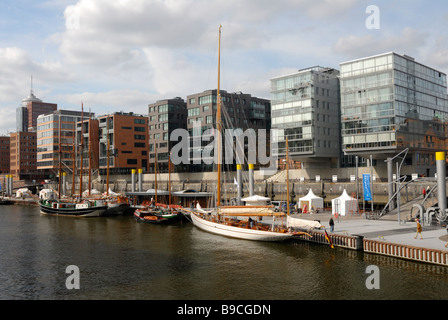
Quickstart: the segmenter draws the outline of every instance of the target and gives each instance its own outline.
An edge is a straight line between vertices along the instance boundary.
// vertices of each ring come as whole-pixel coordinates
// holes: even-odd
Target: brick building
[[[84,121],[77,121],[76,133],[77,149],[76,153],[77,169],[81,168],[81,152],[82,154],[82,166],[84,170],[84,174],[87,174],[89,167],[92,171],[99,168],[99,120],[94,118],[94,114],[89,114],[84,112]]]
[[[10,172],[10,137],[4,136],[0,136],[0,175],[9,174]]]
[[[107,169],[107,147],[109,144],[109,169],[111,174],[130,174],[132,169],[141,169],[147,173],[149,164],[148,143],[148,116],[138,115],[131,113],[117,112],[112,114],[98,117],[99,125],[99,135],[98,139],[99,143],[99,166],[101,174],[105,174]]]
[[[37,164],[36,157],[37,151],[36,136],[37,136],[36,132],[18,132],[10,134],[10,172],[13,176],[15,180],[24,180],[29,181],[41,179],[42,175],[37,170]]]
[[[30,94],[27,98],[22,100],[22,105],[16,109],[16,126],[17,132],[35,131],[37,126],[37,119],[39,115],[51,113],[57,110],[57,104],[50,103],[44,102],[36,97],[31,89]]]

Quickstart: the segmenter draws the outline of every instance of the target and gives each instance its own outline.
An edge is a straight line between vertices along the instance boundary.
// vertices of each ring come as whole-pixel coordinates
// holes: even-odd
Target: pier
[[[300,214],[296,216],[302,219],[313,220],[319,220],[327,232],[335,248],[336,247],[360,251],[371,254],[376,254],[437,265],[448,266],[448,250],[445,246],[448,242],[448,235],[445,226],[435,225],[423,226],[422,234],[423,240],[419,237],[415,239],[416,231],[416,223],[412,221],[402,221],[400,224],[396,215],[388,215],[378,220],[369,220],[359,215],[348,216],[337,219],[333,218],[335,223],[334,232],[330,232],[328,222],[332,216],[331,213],[321,213],[317,214]],[[297,236],[297,241],[306,241],[325,245],[329,245],[323,230],[311,230],[307,232],[313,237],[301,236]]]

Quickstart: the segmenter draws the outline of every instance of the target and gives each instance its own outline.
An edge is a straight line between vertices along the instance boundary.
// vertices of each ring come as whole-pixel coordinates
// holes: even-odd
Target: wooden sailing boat
[[[102,215],[106,211],[107,207],[106,203],[102,200],[81,199],[82,195],[82,155],[83,151],[81,147],[81,161],[80,196],[79,200],[73,199],[61,199],[60,195],[61,187],[59,182],[59,195],[57,200],[39,200],[40,212],[46,215],[66,216],[75,217],[97,217]],[[61,172],[62,174],[61,166],[62,162],[61,137],[60,133],[61,127],[61,114],[59,117],[59,178],[61,182]],[[82,139],[83,141],[83,130],[81,126],[81,146],[83,146]],[[84,119],[83,114],[83,104],[82,109],[81,124]]]
[[[221,118],[220,74],[220,61],[221,31],[222,27],[220,25],[219,32],[218,74],[218,92],[216,120],[217,131],[217,154],[218,158],[217,169],[217,195],[216,208],[211,212],[207,212],[198,207],[196,211],[184,210],[190,213],[191,220],[194,225],[203,230],[216,234],[241,239],[261,241],[282,241],[293,237],[294,233],[290,232],[287,227],[275,223],[276,218],[286,216],[281,212],[275,212],[274,206],[221,206],[221,133],[222,129]],[[254,221],[251,217],[272,217],[272,224],[268,224]],[[235,218],[237,217],[243,217],[247,221]]]
[[[155,189],[155,198],[153,202],[146,206],[142,209],[138,209],[134,211],[134,216],[137,222],[142,222],[159,224],[166,223],[170,223],[178,221],[182,218],[183,214],[179,211],[174,208],[171,204],[171,189],[170,172],[169,175],[169,199],[168,206],[158,202],[157,191],[158,186],[157,183],[157,145],[155,142],[155,163],[154,161],[155,183],[154,187]],[[169,172],[170,170],[170,158],[169,160]]]
[[[115,194],[110,191],[109,181],[110,179],[110,149],[109,128],[110,118],[107,114],[106,121],[106,174],[106,190],[105,195],[108,208],[104,214],[104,215],[108,216],[125,215],[131,215],[135,209],[130,206],[129,199],[125,196],[119,194]]]

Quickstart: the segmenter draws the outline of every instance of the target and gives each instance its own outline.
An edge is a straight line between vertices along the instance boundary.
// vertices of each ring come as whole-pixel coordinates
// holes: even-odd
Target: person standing
[[[330,218],[329,224],[330,226],[330,232],[333,232],[334,230],[334,222],[333,218]]]
[[[417,239],[418,235],[419,233],[422,241],[423,240],[422,233],[422,227],[420,222],[419,219],[416,219],[417,227],[417,232],[415,237],[413,238]]]

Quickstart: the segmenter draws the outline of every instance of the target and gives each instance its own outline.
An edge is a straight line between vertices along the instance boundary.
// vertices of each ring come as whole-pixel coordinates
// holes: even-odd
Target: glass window
[[[378,57],[375,59],[376,65],[376,66],[380,66],[385,65],[388,63],[387,56],[381,56],[383,57]]]

